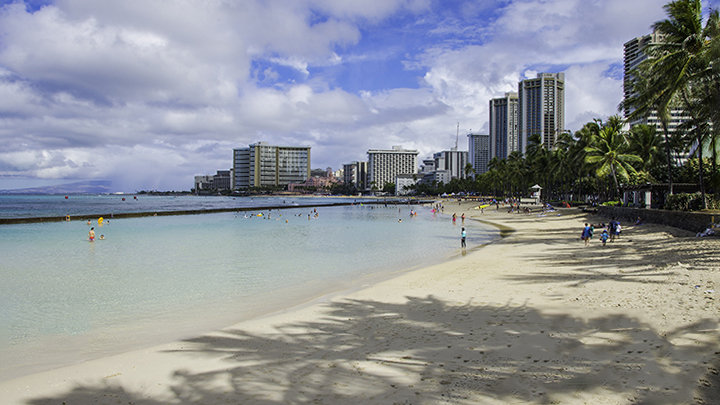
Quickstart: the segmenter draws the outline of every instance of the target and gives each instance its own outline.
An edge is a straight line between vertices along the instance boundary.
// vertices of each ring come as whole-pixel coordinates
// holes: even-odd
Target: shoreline
[[[455,259],[397,274],[392,278],[317,298],[311,302],[243,322],[203,336],[113,356],[0,383],[0,394],[10,403],[200,403],[415,403],[611,403],[717,403],[720,338],[717,321],[720,306],[714,292],[720,283],[717,239],[691,238],[687,232],[651,224],[624,228],[622,238],[602,248],[596,239],[586,248],[578,241],[583,222],[604,220],[568,209],[559,217],[487,212],[483,215],[472,211],[473,202],[459,205],[472,218],[516,229],[506,237]]]

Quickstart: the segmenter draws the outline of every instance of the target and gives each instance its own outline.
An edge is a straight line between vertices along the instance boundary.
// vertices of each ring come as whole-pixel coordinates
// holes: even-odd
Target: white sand
[[[0,383],[0,403],[7,404],[284,404],[288,403],[453,404],[559,403],[566,404],[661,404],[720,403],[720,333],[718,321],[720,274],[720,238],[700,239],[676,229],[653,225],[625,226],[621,238],[603,248],[597,238],[587,248],[578,240],[583,223],[608,221],[566,209],[561,217],[499,213],[489,209],[484,215],[465,204],[466,215],[516,229],[502,240],[446,263],[403,274],[390,280],[234,326],[206,336],[88,362]]]

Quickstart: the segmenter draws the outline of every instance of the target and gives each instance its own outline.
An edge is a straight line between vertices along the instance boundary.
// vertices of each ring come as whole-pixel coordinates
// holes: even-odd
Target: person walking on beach
[[[615,220],[614,216],[609,223],[608,225],[609,231],[610,239],[611,243],[615,238],[616,236],[616,232],[617,226],[620,224]]]
[[[464,227],[463,226],[461,233],[461,248],[464,249],[466,248],[466,231]]]
[[[590,227],[587,222],[586,222],[583,230],[581,234],[581,238],[584,242],[584,243],[586,247],[589,243],[590,237]]]
[[[92,226],[88,234],[88,239],[90,242],[94,242],[95,238],[94,226],[93,228]]]
[[[605,246],[608,238],[609,236],[607,230],[603,230],[600,237],[602,242],[602,245]]]

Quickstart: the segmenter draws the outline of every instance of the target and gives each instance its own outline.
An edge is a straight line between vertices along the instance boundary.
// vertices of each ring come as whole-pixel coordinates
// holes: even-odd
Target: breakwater
[[[103,216],[106,219],[137,218],[138,217],[161,216],[194,215],[233,212],[261,211],[303,208],[329,207],[348,206],[360,204],[375,205],[418,205],[432,203],[435,201],[429,200],[410,200],[406,201],[396,200],[380,200],[376,201],[348,202],[340,202],[324,204],[320,203],[289,205],[253,206],[198,209],[171,210],[116,213],[100,213],[73,215],[69,217],[69,221],[82,221],[93,220]],[[0,225],[33,223],[50,222],[58,222],[68,220],[68,216],[39,216],[37,217],[7,218],[0,218]]]

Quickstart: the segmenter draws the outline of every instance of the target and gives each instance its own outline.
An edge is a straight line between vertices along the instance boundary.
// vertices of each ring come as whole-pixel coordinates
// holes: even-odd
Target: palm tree
[[[639,169],[646,172],[663,159],[663,141],[656,131],[656,127],[651,125],[640,124],[632,127],[628,135],[629,151],[640,157],[642,161],[638,168]]]
[[[493,194],[497,196],[501,195],[504,191],[502,185],[502,176],[500,173],[504,170],[505,164],[505,159],[502,160],[494,156],[489,162],[487,168],[486,176],[488,177],[489,185],[493,190]]]
[[[625,180],[628,178],[628,172],[636,172],[631,163],[637,163],[641,161],[639,156],[628,153],[628,143],[623,133],[617,123],[620,118],[617,115],[609,119],[607,124],[601,127],[598,134],[593,139],[591,145],[585,148],[586,155],[585,160],[587,163],[594,166],[597,175],[602,177],[612,175],[615,186],[615,190],[619,190],[618,176]]]
[[[634,74],[633,95],[620,104],[620,109],[633,110],[628,116],[630,120],[649,115],[652,110],[656,110],[662,125],[665,138],[670,193],[673,194],[672,179],[672,164],[669,137],[670,110],[683,104],[683,99],[687,99],[682,93],[687,91],[698,72],[705,70],[701,67],[708,62],[706,40],[709,30],[704,29],[702,23],[702,7],[701,0],[675,0],[663,6],[669,18],[657,22],[652,26],[662,39],[657,43],[648,45],[645,49],[648,58],[640,64]]]
[[[464,168],[464,173],[466,178],[474,177],[476,173],[473,167],[472,163],[467,163]]]
[[[513,151],[508,155],[506,169],[507,177],[509,181],[510,191],[513,196],[515,196],[519,190],[524,190],[526,184],[527,170],[525,166],[525,160],[521,152],[517,151]]]

